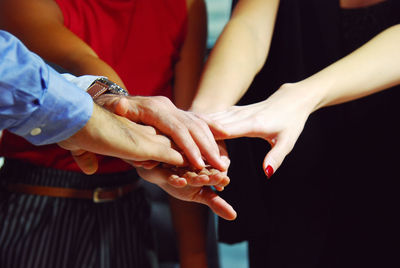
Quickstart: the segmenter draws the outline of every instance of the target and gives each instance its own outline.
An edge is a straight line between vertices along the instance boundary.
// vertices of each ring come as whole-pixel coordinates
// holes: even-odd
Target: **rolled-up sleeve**
[[[38,145],[55,143],[68,138],[84,126],[91,116],[93,109],[93,101],[87,93],[68,81],[45,63],[40,57],[30,51],[17,39],[4,31],[0,31],[0,129],[6,129],[24,138],[32,143]]]

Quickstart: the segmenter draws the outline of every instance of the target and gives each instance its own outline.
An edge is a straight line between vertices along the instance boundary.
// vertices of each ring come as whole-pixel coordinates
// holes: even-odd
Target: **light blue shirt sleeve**
[[[105,76],[103,76],[85,75],[76,77],[76,76],[73,75],[68,73],[62,73],[61,75],[67,80],[72,83],[74,84],[81,89],[85,91],[93,84],[95,80]]]
[[[35,145],[49,144],[58,142],[67,139],[83,127],[92,115],[93,107],[93,102],[90,96],[86,92],[70,82],[49,66],[38,56],[27,49],[17,38],[6,32],[0,30],[0,129],[7,129],[13,133],[23,137]]]

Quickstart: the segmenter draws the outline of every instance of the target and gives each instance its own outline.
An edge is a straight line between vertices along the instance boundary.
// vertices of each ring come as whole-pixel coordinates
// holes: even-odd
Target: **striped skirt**
[[[113,187],[125,184],[139,179],[135,171],[108,175],[93,175],[89,176],[79,173],[38,167],[15,160],[6,159],[4,166],[0,171],[1,190],[0,195],[0,267],[5,268],[30,267],[47,268],[75,268],[90,267],[113,268],[138,268],[157,267],[157,262],[149,220],[150,214],[150,206],[144,190],[140,187],[118,199],[110,202],[96,203],[88,199],[63,198],[25,194],[5,191],[5,186],[9,183],[21,183],[35,185],[81,189],[94,189],[98,187]]]

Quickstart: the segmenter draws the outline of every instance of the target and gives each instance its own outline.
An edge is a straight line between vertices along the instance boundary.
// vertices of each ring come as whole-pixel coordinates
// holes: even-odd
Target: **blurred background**
[[[208,34],[207,47],[211,49],[213,45],[223,29],[230,16],[230,12],[232,0],[205,0],[207,6],[208,20]]]

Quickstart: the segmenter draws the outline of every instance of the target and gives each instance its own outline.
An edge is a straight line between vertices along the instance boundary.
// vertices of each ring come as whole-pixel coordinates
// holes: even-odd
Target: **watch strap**
[[[106,92],[108,90],[109,86],[105,84],[100,81],[96,81],[87,89],[87,93],[94,99]]]
[[[111,81],[104,77],[103,77],[96,79],[89,87],[86,91],[93,99],[94,99],[98,97],[104,93],[108,93],[113,94],[127,96],[129,95],[127,91],[126,90],[115,83]]]

